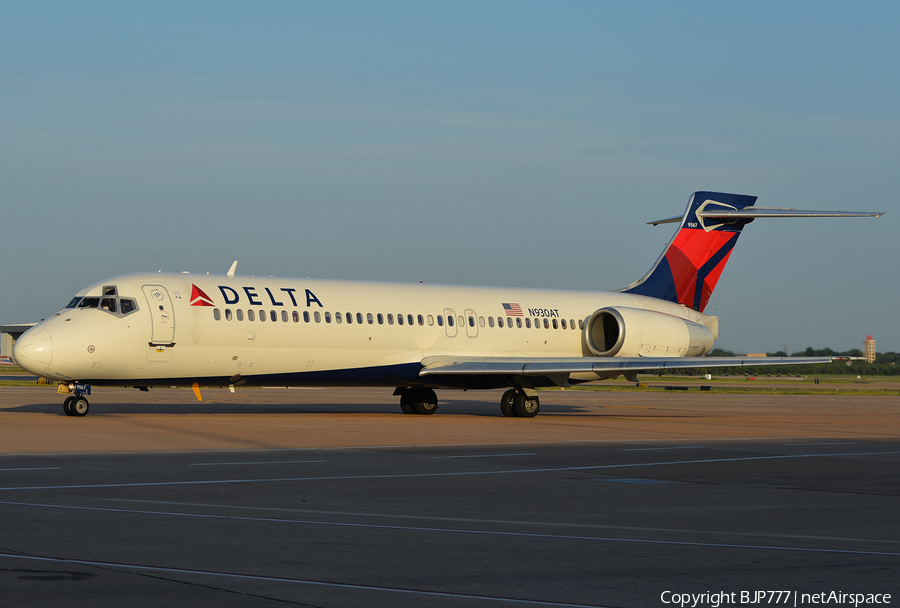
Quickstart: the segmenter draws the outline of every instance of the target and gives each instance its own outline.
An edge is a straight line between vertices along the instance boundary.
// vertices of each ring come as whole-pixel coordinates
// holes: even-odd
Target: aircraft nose
[[[52,340],[50,334],[43,328],[36,331],[28,331],[17,340],[13,348],[13,357],[16,363],[27,371],[36,375],[40,375],[47,371],[52,360]]]

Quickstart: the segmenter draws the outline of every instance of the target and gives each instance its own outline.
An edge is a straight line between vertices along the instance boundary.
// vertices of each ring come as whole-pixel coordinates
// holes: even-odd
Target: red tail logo
[[[202,290],[195,285],[192,284],[192,290],[190,304],[192,306],[215,306],[210,297]]]

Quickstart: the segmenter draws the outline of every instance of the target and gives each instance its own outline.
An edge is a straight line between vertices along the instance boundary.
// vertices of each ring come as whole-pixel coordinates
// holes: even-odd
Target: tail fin
[[[679,303],[701,312],[706,306],[742,229],[753,217],[724,217],[717,212],[733,212],[754,205],[758,197],[752,196],[701,191],[692,195],[681,221],[680,227],[658,260],[646,276],[625,288],[621,292],[648,296]],[[679,218],[669,218],[652,224],[674,222]]]

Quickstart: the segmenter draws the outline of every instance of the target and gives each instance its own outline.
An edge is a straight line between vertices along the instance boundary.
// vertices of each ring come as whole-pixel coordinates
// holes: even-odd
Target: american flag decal
[[[521,306],[517,303],[502,303],[502,306],[506,313],[506,316],[524,316]]]

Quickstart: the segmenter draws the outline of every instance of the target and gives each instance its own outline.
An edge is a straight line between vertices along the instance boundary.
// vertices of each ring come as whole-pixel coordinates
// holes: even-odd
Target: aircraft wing
[[[583,357],[561,358],[505,357],[430,356],[422,360],[423,367],[419,376],[448,375],[510,375],[541,376],[593,372],[601,374],[618,373],[628,375],[640,372],[649,372],[667,369],[740,367],[786,365],[801,365],[827,363],[842,357]]]

